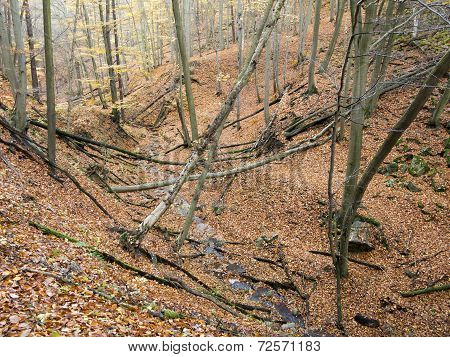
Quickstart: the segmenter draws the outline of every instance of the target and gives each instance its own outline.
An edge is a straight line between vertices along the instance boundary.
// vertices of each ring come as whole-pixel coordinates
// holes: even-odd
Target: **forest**
[[[162,337],[249,336],[312,337],[345,336],[384,337],[449,336],[449,259],[450,75],[450,2],[446,0],[0,0],[0,337],[55,336],[158,336]]]

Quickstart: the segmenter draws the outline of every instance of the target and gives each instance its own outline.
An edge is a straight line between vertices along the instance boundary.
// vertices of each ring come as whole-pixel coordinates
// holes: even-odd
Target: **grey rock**
[[[370,224],[356,220],[353,224],[351,229],[349,241],[349,251],[354,252],[365,252],[370,251],[374,249],[373,245],[369,241],[369,230]]]

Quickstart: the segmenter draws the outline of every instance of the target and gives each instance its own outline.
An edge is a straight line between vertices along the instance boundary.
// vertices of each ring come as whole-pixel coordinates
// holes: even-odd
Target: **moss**
[[[411,175],[417,177],[417,176],[421,176],[429,172],[430,168],[428,164],[422,157],[418,156],[414,156],[411,161],[409,166],[408,171]]]
[[[380,226],[381,228],[381,223],[373,217],[359,214],[358,215],[357,213],[356,218],[361,221],[372,225],[379,228]]]
[[[181,313],[168,309],[164,309],[163,311],[163,315],[165,319],[180,319],[184,317],[185,316]]]

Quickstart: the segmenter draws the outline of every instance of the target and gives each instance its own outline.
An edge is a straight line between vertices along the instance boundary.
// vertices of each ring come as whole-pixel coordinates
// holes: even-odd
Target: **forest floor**
[[[158,181],[177,176],[180,166],[154,164],[106,149],[84,145],[59,137],[57,164],[71,172],[112,216],[108,217],[69,180],[61,175],[62,183],[49,176],[47,166],[4,143],[0,146],[0,336],[168,336],[343,335],[335,326],[335,281],[331,259],[309,251],[329,251],[325,224],[329,159],[329,142],[235,177],[207,181],[189,240],[178,256],[173,250],[174,235],[180,230],[196,182],[186,184],[174,206],[144,239],[143,247],[154,255],[146,256],[125,251],[119,239],[120,228],[135,229],[167,191],[163,188],[141,192],[116,195],[107,192],[107,186],[134,184]],[[351,263],[349,276],[343,282],[343,318],[346,334],[352,336],[449,336],[448,317],[449,306],[448,291],[406,298],[399,293],[449,281],[448,191],[449,173],[443,151],[449,133],[444,129],[431,129],[425,126],[433,107],[429,103],[385,162],[398,161],[406,166],[412,157],[420,157],[428,167],[428,174],[417,176],[401,171],[387,175],[377,174],[369,187],[361,213],[380,224],[371,230],[372,251],[351,254],[355,258],[383,267],[380,271]],[[165,152],[182,143],[177,112],[171,92],[144,113],[137,115],[170,84],[175,75],[173,65],[167,64],[153,71],[146,81],[137,73],[131,76],[130,89],[138,88],[127,97],[126,117],[137,116],[133,121],[122,123],[127,136],[111,122],[107,112],[94,105],[77,106],[70,114],[60,106],[58,128],[147,155]],[[277,112],[278,144],[266,157],[283,150],[320,131],[324,125],[313,128],[289,141],[280,133],[293,118],[306,115],[335,102],[341,62],[335,61],[325,75],[317,75],[319,95],[303,96],[303,89],[285,95],[280,103],[271,107],[272,114]],[[204,131],[219,109],[236,75],[236,47],[220,51],[223,94],[216,95],[216,53],[205,54],[193,60],[194,93],[200,131]],[[415,94],[415,86],[406,86],[384,95],[364,132],[363,168]],[[264,121],[261,113],[241,122],[240,131],[231,126],[225,129],[221,141],[222,145],[253,142],[260,136]],[[287,65],[285,81],[294,89],[306,82],[308,62],[298,66],[291,60]],[[253,79],[241,94],[241,118],[260,108]],[[346,139],[338,144],[336,154],[335,191],[342,187],[346,162],[348,125]],[[410,50],[397,52],[399,74],[426,55]],[[224,170],[260,159],[236,159],[242,153],[230,153],[237,148],[221,149],[235,160],[214,163],[213,171]],[[43,233],[29,222],[41,224],[73,237],[77,242]],[[181,163],[189,154],[189,149],[179,148],[160,158]],[[374,328],[363,326],[354,320],[356,313],[378,320],[381,326]],[[150,275],[168,279],[182,279],[188,290],[151,280]],[[28,134],[39,143],[45,146],[47,132],[32,125]],[[152,126],[166,100],[169,109],[167,117],[157,129]],[[5,81],[0,82],[1,101],[12,108],[12,101]],[[333,25],[325,21],[321,30],[323,45],[329,41]],[[29,103],[29,116],[39,119],[32,105],[44,113],[45,107],[36,103]],[[296,38],[290,38],[288,59],[295,59]],[[259,92],[263,94],[263,60],[258,67]],[[284,46],[280,53],[280,73],[284,72]],[[2,128],[0,134],[3,141],[11,141],[9,133]],[[98,251],[117,257],[115,264]],[[232,112],[228,121],[234,120],[236,114]],[[232,302],[227,308],[221,301]],[[442,119],[448,122],[448,111]]]

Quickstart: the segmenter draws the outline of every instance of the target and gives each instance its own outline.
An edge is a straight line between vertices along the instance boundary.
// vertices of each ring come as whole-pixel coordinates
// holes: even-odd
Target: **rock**
[[[418,156],[413,156],[409,166],[408,171],[411,175],[417,177],[426,174],[430,169],[429,165],[426,162],[422,157]]]
[[[405,185],[405,186],[407,190],[409,190],[411,192],[421,192],[422,190],[410,181]]]
[[[265,235],[264,235],[260,237],[255,240],[256,246],[260,248],[270,245],[278,238],[278,234],[275,234],[271,236],[273,237],[269,237]]]
[[[277,292],[269,288],[263,287],[258,287],[250,297],[250,300],[255,301],[260,301],[262,297],[268,297],[279,296]]]
[[[298,326],[294,323],[286,323],[282,325],[281,328],[283,330],[293,329],[297,327]]]
[[[351,229],[349,241],[349,251],[354,252],[365,252],[370,251],[374,249],[373,245],[369,241],[369,230],[370,224],[366,223],[356,220],[353,224]]]
[[[394,187],[396,182],[396,180],[394,179],[389,179],[385,181],[386,186],[389,187]]]
[[[444,180],[439,177],[434,177],[431,181],[431,185],[434,191],[437,192],[446,192],[446,185],[445,180]]]
[[[253,289],[252,288],[251,285],[248,284],[234,279],[230,279],[229,281],[231,285],[232,289],[239,290],[249,291]]]
[[[298,325],[301,327],[305,327],[304,321],[301,317],[295,316],[293,312],[283,303],[279,303],[274,305],[274,306],[276,310],[282,317],[286,323],[293,323]]]
[[[376,328],[380,327],[380,322],[377,320],[363,315],[358,313],[358,314],[355,315],[354,320],[358,323],[364,326],[372,328]]]
[[[431,147],[425,147],[420,150],[419,155],[424,156],[433,156]]]
[[[394,162],[392,162],[382,166],[378,169],[378,173],[386,175],[390,175],[397,172],[399,168],[399,167],[398,163]]]
[[[226,269],[227,269],[227,271],[234,274],[238,274],[238,275],[246,272],[245,268],[240,265],[236,263],[231,263],[233,264],[229,264]]]

